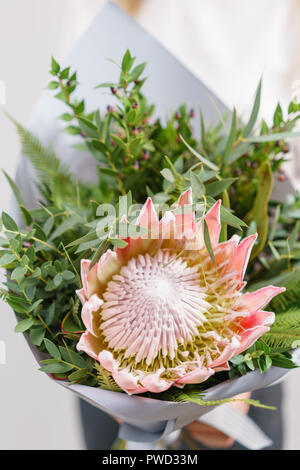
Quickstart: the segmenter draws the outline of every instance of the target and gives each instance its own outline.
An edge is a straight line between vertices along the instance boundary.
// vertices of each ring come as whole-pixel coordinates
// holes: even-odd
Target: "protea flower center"
[[[103,295],[105,301],[101,311],[102,322],[100,326],[109,348],[119,352],[123,362],[128,362],[133,360],[137,363],[143,362],[146,366],[150,366],[155,359],[164,364],[176,359],[178,347],[191,341],[198,335],[198,327],[206,321],[205,314],[210,305],[204,300],[205,294],[200,282],[200,275],[197,267],[190,267],[186,261],[180,258],[176,259],[169,251],[164,252],[160,250],[153,258],[148,255],[140,255],[136,258],[132,258],[127,265],[121,268],[120,274],[114,275]]]

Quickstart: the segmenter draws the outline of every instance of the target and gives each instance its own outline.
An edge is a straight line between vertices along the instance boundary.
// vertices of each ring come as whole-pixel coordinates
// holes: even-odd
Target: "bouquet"
[[[16,198],[23,221],[22,227],[7,213],[2,212],[1,265],[8,273],[1,292],[2,299],[9,304],[19,318],[15,331],[24,333],[40,363],[40,370],[69,389],[127,423],[127,435],[138,440],[153,439],[179,428],[239,393],[260,388],[272,383],[297,365],[293,353],[300,345],[300,246],[299,233],[300,197],[298,193],[288,194],[280,201],[272,196],[273,185],[283,185],[286,178],[282,166],[291,155],[287,140],[300,134],[293,131],[299,117],[300,105],[292,100],[286,113],[277,104],[271,128],[265,121],[257,124],[262,86],[259,82],[249,121],[244,124],[235,110],[219,117],[219,122],[207,123],[200,110],[201,140],[196,140],[193,130],[194,110],[182,105],[165,120],[152,118],[154,107],[143,94],[145,62],[138,65],[128,49],[123,57],[118,80],[97,86],[111,95],[111,104],[105,109],[87,110],[85,100],[77,97],[78,74],[69,67],[63,68],[52,58],[49,88],[65,105],[65,112],[60,116],[66,133],[77,136],[75,147],[91,154],[97,162],[98,184],[87,183],[71,173],[72,169],[61,163],[59,157],[11,117],[16,126],[26,156],[36,171],[40,199],[37,208],[29,209],[16,183],[4,172]],[[264,406],[253,400],[247,400],[254,406]]]

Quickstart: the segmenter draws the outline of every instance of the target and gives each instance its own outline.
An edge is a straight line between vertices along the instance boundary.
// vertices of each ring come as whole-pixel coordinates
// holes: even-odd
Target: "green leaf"
[[[32,219],[33,220],[31,215],[29,211],[24,206],[20,206],[20,209],[22,213],[25,224],[28,228],[32,223]]]
[[[248,122],[243,133],[245,137],[249,136],[256,122],[258,116],[260,105],[261,98],[261,94],[262,80],[260,79],[257,89],[255,98],[254,103],[250,117]]]
[[[244,356],[239,354],[240,355],[235,356],[230,359],[230,362],[235,365],[239,365],[243,363],[244,361]]]
[[[72,120],[74,117],[74,116],[68,113],[65,113],[61,115],[60,118],[61,119],[67,122],[72,121]]]
[[[184,138],[180,134],[180,138],[185,145],[196,158],[198,158],[201,162],[207,166],[212,170],[217,171],[219,170],[217,166],[213,163],[206,159],[201,155],[186,142]]]
[[[96,231],[93,231],[73,241],[67,245],[67,248],[74,246],[81,245],[79,244],[83,243],[97,239],[97,236]]]
[[[47,237],[43,230],[38,223],[33,223],[33,229],[35,230],[35,234],[34,236],[38,239],[42,241],[47,241]]]
[[[55,287],[57,287],[62,283],[63,279],[62,275],[61,274],[57,274],[54,278],[53,280]]]
[[[107,240],[102,240],[99,245],[99,246],[93,256],[92,261],[91,259],[90,269],[98,262],[101,256],[106,250],[109,244]]]
[[[291,138],[299,137],[300,136],[300,132],[281,132],[277,133],[265,135],[263,135],[247,138],[247,142],[256,143],[261,143],[274,141],[281,140],[285,140]]]
[[[51,66],[52,72],[55,76],[60,70],[60,66],[56,61],[53,56],[51,59]]]
[[[19,321],[14,330],[17,333],[26,331],[31,328],[34,323],[34,319],[32,318],[26,318],[26,319]]]
[[[70,67],[67,67],[60,72],[60,77],[61,79],[65,79],[69,78]]]
[[[82,222],[80,217],[74,215],[66,219],[55,229],[50,238],[51,241],[59,237],[65,233],[67,231],[74,228],[79,224]]]
[[[12,190],[17,201],[19,205],[20,206],[24,206],[26,205],[21,192],[19,188],[16,184],[7,173],[3,170],[2,171],[8,182]]]
[[[132,66],[135,59],[135,57],[132,57],[129,50],[127,49],[123,57],[121,66],[123,73],[127,73],[130,69]]]
[[[130,74],[130,79],[133,81],[137,80],[144,71],[147,64],[146,62],[145,62],[138,65],[134,68]]]
[[[11,276],[11,280],[14,280],[18,282],[22,281],[27,271],[28,270],[24,267],[16,267],[12,272]]]
[[[98,137],[98,133],[97,128],[91,121],[81,116],[78,116],[77,118],[79,122],[80,126],[80,127],[85,134],[89,137],[92,138],[96,138]]]
[[[128,243],[126,241],[119,238],[109,238],[109,240],[107,240],[115,246],[119,248],[124,248],[126,247]]]
[[[237,123],[236,111],[235,107],[233,111],[231,127],[229,136],[227,140],[224,152],[223,159],[223,163],[226,164],[229,156],[232,150],[235,139]]]
[[[110,152],[109,151],[109,150],[105,143],[98,139],[92,139],[91,142],[92,144],[95,148],[96,149],[104,153]]]
[[[268,204],[272,193],[273,185],[273,176],[272,169],[270,165],[269,161],[266,161],[260,169],[259,183],[257,193],[254,204],[250,212],[246,215],[245,221],[249,224],[253,221],[255,221],[257,229],[258,235],[258,242],[253,248],[251,255],[251,260],[258,255],[264,247],[267,239],[268,231],[269,227],[268,210]]]
[[[16,260],[16,256],[13,254],[7,254],[9,253],[5,254],[0,258],[0,266],[5,266],[10,264]]]
[[[69,281],[73,280],[75,278],[75,274],[72,272],[68,270],[66,270],[62,272],[62,276],[64,280]]]
[[[191,172],[191,177],[190,175],[191,181],[191,183],[193,194],[194,197],[199,199],[203,197],[203,195],[205,195],[206,188],[205,187],[198,175],[193,172]]]
[[[112,88],[116,87],[117,84],[110,82],[104,82],[106,83],[102,83],[98,85],[95,87],[96,89],[99,88]]]
[[[68,372],[74,368],[72,365],[70,365],[58,362],[59,363],[53,364],[49,364],[42,367],[38,370],[48,373],[63,373]]]
[[[173,183],[175,180],[174,176],[172,172],[169,168],[165,168],[160,171],[160,172],[165,179],[170,182]]]
[[[53,90],[59,88],[59,82],[55,81],[51,81],[48,85],[47,88],[51,90]]]
[[[83,357],[78,353],[77,353],[69,348],[68,349],[60,346],[59,349],[63,359],[66,362],[71,363],[78,367],[82,368],[86,368],[87,367],[87,363]]]
[[[47,330],[43,327],[37,327],[39,328],[35,328],[30,331],[30,339],[33,344],[37,346],[40,346],[44,338],[46,331]]]
[[[81,134],[80,128],[72,125],[70,125],[63,129],[64,132],[69,134],[72,135],[77,135]]]
[[[218,181],[216,181],[207,185],[206,186],[206,194],[212,197],[214,197],[220,194],[232,184],[235,180],[235,178],[228,178]]]
[[[59,350],[58,348],[53,342],[46,338],[44,338],[44,343],[46,348],[48,352],[53,358],[57,359],[61,359],[61,355]]]
[[[74,382],[76,382],[80,380],[87,375],[88,371],[88,369],[86,368],[82,369],[77,370],[68,376],[68,380]]]
[[[205,245],[212,261],[215,268],[217,267],[213,249],[211,243],[209,231],[207,223],[204,217],[203,219],[204,235],[204,239]]]
[[[6,212],[2,212],[2,220],[3,224],[6,229],[14,232],[18,232],[18,227],[16,223]]]
[[[283,115],[282,110],[279,102],[276,108],[274,113],[273,120],[274,127],[279,127],[283,120]]]

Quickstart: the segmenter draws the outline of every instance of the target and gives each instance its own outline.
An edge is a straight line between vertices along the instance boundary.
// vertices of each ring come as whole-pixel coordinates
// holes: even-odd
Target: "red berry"
[[[181,114],[178,112],[176,112],[175,115],[175,119],[179,120],[181,118]]]
[[[117,89],[115,87],[111,87],[111,91],[115,96],[117,93]]]
[[[137,102],[133,102],[132,107],[134,109],[138,108],[138,103]]]
[[[191,109],[189,114],[190,118],[194,118],[195,117],[195,113],[194,109]]]
[[[278,181],[283,182],[287,179],[286,178],[285,174],[281,173],[278,177],[278,179],[277,177]]]

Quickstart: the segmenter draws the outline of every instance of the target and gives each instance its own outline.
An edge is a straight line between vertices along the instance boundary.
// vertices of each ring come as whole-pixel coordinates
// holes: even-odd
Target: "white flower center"
[[[113,280],[108,283],[107,288],[103,296],[105,301],[103,305],[101,314],[102,320],[100,327],[110,349],[121,352],[124,359],[133,358],[137,364],[144,359],[148,366],[160,355],[164,357],[168,356],[172,360],[175,356],[179,344],[184,344],[192,340],[198,333],[197,327],[201,326],[206,319],[204,314],[210,306],[204,299],[206,295],[200,285],[200,277],[197,267],[189,267],[183,259],[177,258],[168,252],[160,251],[153,257],[140,255],[136,258],[132,258],[127,265],[121,268],[120,274],[113,276]]]

